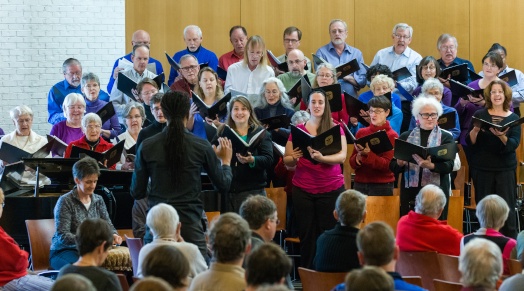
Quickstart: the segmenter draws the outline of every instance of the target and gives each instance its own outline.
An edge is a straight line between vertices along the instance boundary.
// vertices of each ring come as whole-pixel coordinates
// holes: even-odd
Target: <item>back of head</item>
[[[171,237],[176,234],[177,229],[179,222],[179,217],[177,212],[174,207],[165,203],[159,203],[150,209],[147,215],[146,219],[146,223],[150,228],[154,238]]]
[[[81,256],[92,252],[103,243],[105,242],[104,249],[105,251],[112,245],[113,239],[113,234],[112,230],[110,226],[105,220],[97,218],[98,219],[87,219],[81,223],[77,230],[75,239],[78,251]]]
[[[466,244],[459,257],[459,270],[462,275],[461,281],[465,287],[474,287],[495,288],[497,282],[501,275],[503,270],[502,259],[502,255],[499,247],[494,242],[481,238],[475,238]]]
[[[142,269],[143,275],[147,277],[150,276],[158,277],[166,281],[174,288],[187,287],[187,280],[190,273],[190,266],[188,261],[182,252],[172,245],[161,245],[154,248],[145,258],[142,264]]]
[[[251,254],[247,257],[246,274],[246,281],[249,286],[259,286],[265,284],[271,284],[280,283],[291,270],[291,261],[280,247],[272,243],[265,243],[250,253]]]
[[[441,188],[435,185],[425,185],[416,196],[415,207],[415,213],[421,214],[435,218],[435,219],[439,217],[446,203],[446,198],[444,193]]]
[[[166,281],[160,278],[154,277],[150,276],[152,277],[149,277],[143,278],[133,284],[129,290],[130,291],[172,291],[173,289]]]
[[[356,227],[362,222],[364,214],[366,211],[366,200],[367,196],[355,190],[347,190],[340,194],[336,201],[335,209],[338,215],[338,219],[342,225]]]
[[[270,218],[273,218],[274,214],[277,210],[275,203],[270,199],[264,196],[258,195],[253,195],[255,196],[248,197],[241,205],[239,210],[240,216],[248,222],[250,229],[256,230],[263,226],[266,221]]]
[[[214,256],[219,263],[230,263],[243,258],[247,247],[250,243],[251,233],[248,223],[237,214],[235,213],[225,213],[219,217],[211,228],[209,238],[213,253]]]
[[[500,196],[495,194],[492,194],[485,197],[477,204],[476,213],[479,223],[482,228],[492,228],[498,231],[501,227],[502,228],[509,215],[509,207],[506,201]]]
[[[88,279],[82,275],[76,274],[70,273],[72,274],[67,274],[57,279],[53,285],[50,291],[97,291],[92,282]]]
[[[346,287],[345,291],[394,291],[394,283],[393,278],[389,275],[382,269],[378,267],[370,266],[366,266],[361,269],[352,270],[346,277],[345,283]]]
[[[380,221],[374,222],[367,225],[358,232],[357,237],[357,245],[359,252],[361,252],[363,256],[365,265],[379,266],[383,266],[389,263],[393,260],[395,251],[395,236],[391,227],[385,223]]]

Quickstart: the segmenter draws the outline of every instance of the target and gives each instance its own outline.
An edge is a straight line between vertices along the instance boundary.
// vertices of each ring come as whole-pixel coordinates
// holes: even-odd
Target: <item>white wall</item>
[[[71,56],[82,62],[83,72],[93,72],[99,76],[102,90],[106,88],[114,61],[125,54],[125,0],[0,0],[0,127],[7,133],[14,129],[8,113],[14,106],[24,104],[32,108],[34,115],[33,130],[42,135],[49,133],[51,127],[47,122],[47,94],[52,85],[64,78],[61,69],[62,62]]]

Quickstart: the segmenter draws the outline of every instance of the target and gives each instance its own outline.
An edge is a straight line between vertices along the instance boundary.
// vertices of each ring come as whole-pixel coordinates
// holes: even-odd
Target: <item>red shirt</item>
[[[14,239],[7,234],[1,226],[0,228],[0,247],[2,255],[0,261],[0,286],[4,286],[11,281],[27,275],[28,261],[28,253],[20,249]]]
[[[72,146],[74,145],[81,148],[87,149],[91,149],[88,143],[87,142],[85,135],[83,137],[79,139],[68,144],[68,145],[64,154],[64,158],[69,158],[71,155]],[[104,152],[113,147],[113,144],[110,143],[106,141],[102,138],[100,136],[100,140],[99,144],[95,147],[94,151],[100,153]],[[116,168],[116,164],[112,166],[111,165],[110,169],[115,170]]]
[[[243,55],[237,55],[234,50],[231,51],[222,55],[219,59],[218,66],[227,71],[228,67],[233,64],[242,60],[243,60]]]

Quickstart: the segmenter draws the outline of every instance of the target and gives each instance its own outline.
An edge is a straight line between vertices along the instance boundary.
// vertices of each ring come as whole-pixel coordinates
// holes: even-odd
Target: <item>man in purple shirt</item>
[[[331,42],[317,50],[316,55],[322,58],[334,66],[340,65],[356,59],[360,66],[359,70],[339,80],[343,91],[353,96],[358,96],[358,91],[366,85],[366,70],[362,64],[364,61],[361,51],[345,43],[348,34],[347,25],[342,19],[333,19],[329,25],[329,30]]]
[[[48,114],[49,112],[48,122],[53,125],[61,121],[66,119],[63,112],[62,105],[66,95],[73,93],[77,93],[82,94],[80,83],[81,83],[82,71],[82,64],[76,59],[70,58],[65,60],[62,66],[64,76],[64,80],[59,82],[52,86],[48,94]]]

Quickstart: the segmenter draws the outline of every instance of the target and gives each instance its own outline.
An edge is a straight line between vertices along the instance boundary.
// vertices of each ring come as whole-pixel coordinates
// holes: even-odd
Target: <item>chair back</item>
[[[415,285],[420,287],[424,287],[422,285],[422,278],[419,276],[402,276],[402,279],[406,282],[410,284]]]
[[[343,173],[345,185],[345,189],[352,189],[352,183],[353,177],[352,177],[355,171],[351,166],[349,162],[352,154],[354,150],[354,145],[348,144],[346,158],[343,164]],[[351,138],[347,136],[346,136],[346,138]]]
[[[132,238],[125,235],[127,246],[128,246],[131,258],[132,265],[133,271],[133,276],[136,276],[136,273],[138,269],[139,253],[143,245],[142,240],[139,238]]]
[[[284,189],[284,187],[279,187],[275,188],[271,187],[272,188],[266,188],[265,190],[268,198],[272,200],[275,204],[277,208],[277,212],[280,223],[276,227],[276,231],[280,231],[285,230],[286,226],[286,216],[287,198],[287,194]]]
[[[299,267],[298,269],[299,275],[301,279],[303,290],[304,291],[332,290],[335,286],[345,281],[345,278],[348,273],[344,272],[336,273],[318,272],[310,269]]]
[[[365,220],[360,227],[363,227],[368,224],[375,221],[382,221],[388,224],[396,232],[397,225],[400,215],[400,196],[393,195],[395,196],[368,196],[366,200],[366,208],[367,212]]]
[[[127,280],[125,275],[123,274],[116,274],[120,283],[121,287],[122,287],[122,291],[128,291],[129,289],[129,284]]]
[[[207,220],[210,228],[212,222],[218,217],[221,215],[220,211],[213,211],[209,212],[205,212]]]
[[[123,241],[125,241],[128,237],[130,238],[134,238],[133,230],[131,229],[117,229],[118,234],[122,237]]]
[[[25,220],[29,241],[30,246],[32,267],[31,269],[35,272],[47,271],[50,267],[49,258],[51,242],[53,236],[56,231],[54,219],[40,219],[38,220]]]
[[[464,196],[461,196],[459,190],[452,190],[451,196],[449,197],[449,201],[447,221],[448,224],[457,230],[462,233],[463,231],[463,224],[464,218],[463,220],[464,208]]]
[[[461,283],[452,282],[436,279],[434,279],[433,282],[435,291],[461,291],[463,286],[462,285]]]
[[[521,274],[523,269],[521,264],[520,261],[513,259],[512,259],[507,260],[507,261],[509,269],[510,275]]]
[[[422,279],[422,283],[423,287],[429,290],[434,290],[433,279],[442,279],[439,262],[436,252],[410,252],[400,251],[396,266],[397,272],[404,276],[420,276]]]
[[[441,271],[442,277],[446,281],[459,283],[461,278],[461,274],[458,268],[459,262],[459,257],[457,256],[448,255],[444,254],[439,254],[437,255]]]

